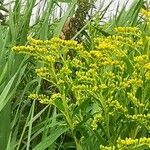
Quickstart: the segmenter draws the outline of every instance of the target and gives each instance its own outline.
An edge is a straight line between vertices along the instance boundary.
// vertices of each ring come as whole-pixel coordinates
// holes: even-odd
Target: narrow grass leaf
[[[56,141],[57,138],[61,135],[67,131],[68,131],[68,128],[66,127],[60,127],[58,128],[51,133],[47,138],[43,139],[44,140],[40,143],[34,148],[32,149],[35,150],[43,150],[47,148]]]

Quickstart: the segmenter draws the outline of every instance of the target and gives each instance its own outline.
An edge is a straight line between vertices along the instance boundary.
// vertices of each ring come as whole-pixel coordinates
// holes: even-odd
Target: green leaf
[[[0,95],[0,113],[1,111],[5,105],[6,105],[9,100],[7,97],[9,93],[14,81],[16,77],[17,73],[10,79],[10,80],[6,86],[5,87],[3,91]]]
[[[57,129],[52,132],[51,133],[49,136],[44,139],[34,148],[32,149],[35,150],[43,150],[47,148],[56,141],[58,137],[67,131],[68,131],[69,128],[67,127],[63,127],[61,126],[57,128]]]
[[[149,150],[150,146],[149,146],[145,144],[141,144],[137,146],[135,146],[134,145],[133,150]]]
[[[54,35],[55,36],[59,36],[64,25],[67,20],[67,18],[68,18],[70,14],[73,9],[73,7],[74,9],[77,2],[77,0],[74,0],[74,2],[69,4],[68,9],[60,21],[58,25],[55,30]]]
[[[55,2],[58,2],[69,3],[73,2],[73,0],[55,0]]]

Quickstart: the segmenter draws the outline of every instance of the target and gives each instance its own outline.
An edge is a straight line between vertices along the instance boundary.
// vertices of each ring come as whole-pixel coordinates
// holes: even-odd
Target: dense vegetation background
[[[149,93],[150,87],[150,60],[150,55],[149,51],[150,41],[150,19],[149,2],[142,0],[135,0],[128,10],[125,5],[121,10],[117,9],[116,14],[109,19],[105,18],[112,1],[107,5],[100,5],[99,10],[95,9],[96,0],[44,0],[42,7],[36,8],[36,14],[33,21],[33,13],[39,2],[35,0],[16,0],[5,6],[0,0],[0,8],[4,13],[0,15],[1,22],[0,27],[0,130],[0,149],[3,150],[22,150],[26,149],[41,150],[47,149],[51,150],[58,149],[62,150],[81,149],[90,150],[105,149],[121,149],[126,150],[133,149],[138,150],[150,149],[150,143],[149,135],[150,127],[150,97]],[[63,2],[66,6],[65,10],[61,7]]]

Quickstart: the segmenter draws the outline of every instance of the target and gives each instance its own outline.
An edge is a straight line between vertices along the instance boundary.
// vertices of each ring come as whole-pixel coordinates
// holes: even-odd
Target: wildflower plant
[[[48,105],[54,105],[58,111],[62,113],[67,126],[70,130],[73,138],[76,144],[77,149],[90,149],[90,145],[85,145],[85,143],[93,141],[93,149],[110,150],[145,149],[149,149],[150,147],[149,133],[150,129],[150,97],[149,93],[150,87],[150,56],[149,49],[150,39],[148,35],[145,35],[144,31],[138,27],[129,27],[116,27],[114,30],[114,34],[106,37],[102,36],[94,39],[90,50],[85,48],[82,43],[78,43],[74,40],[63,40],[56,37],[49,40],[36,40],[31,37],[28,37],[28,46],[17,46],[12,48],[13,52],[27,54],[33,56],[35,60],[44,64],[44,67],[38,68],[35,71],[38,76],[49,83],[50,87],[48,95],[33,93],[29,94],[29,99],[33,100],[37,100],[41,103]]]

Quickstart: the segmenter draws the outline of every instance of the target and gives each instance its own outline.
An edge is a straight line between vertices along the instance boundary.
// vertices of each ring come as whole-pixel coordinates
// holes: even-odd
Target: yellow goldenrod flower
[[[96,131],[98,124],[98,123],[102,123],[104,119],[100,113],[98,113],[94,115],[94,118],[91,125],[94,131],[95,129]]]
[[[43,94],[30,94],[28,97],[28,98],[33,100],[37,100],[41,103],[46,104],[50,104],[50,97]]]
[[[118,27],[114,29],[116,30],[115,31],[118,33],[125,34],[123,33],[127,34],[125,33],[130,34],[136,34],[134,35],[138,34],[136,35],[140,34],[140,32],[139,28],[135,27]]]
[[[48,55],[43,58],[49,63],[54,63],[55,62],[55,58],[53,56],[49,55]]]
[[[149,70],[150,70],[150,63],[147,63],[147,65],[146,63],[144,67]]]
[[[145,20],[149,22],[150,20],[150,10],[141,9],[140,14],[143,18],[144,17]]]
[[[36,69],[35,72],[36,72],[38,76],[45,78],[49,75],[49,72],[47,68],[45,67],[41,67],[43,68]]]

